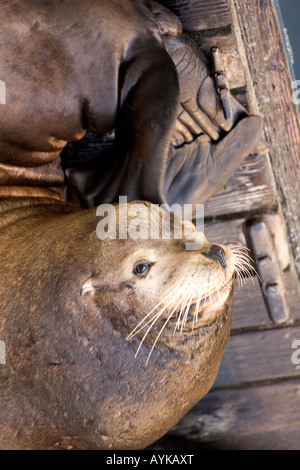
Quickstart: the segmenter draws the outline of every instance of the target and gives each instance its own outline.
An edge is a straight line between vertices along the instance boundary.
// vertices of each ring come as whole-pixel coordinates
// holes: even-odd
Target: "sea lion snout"
[[[224,248],[222,246],[218,245],[212,245],[212,246],[209,251],[204,253],[205,256],[219,262],[224,270],[226,269],[227,265],[227,260]]]

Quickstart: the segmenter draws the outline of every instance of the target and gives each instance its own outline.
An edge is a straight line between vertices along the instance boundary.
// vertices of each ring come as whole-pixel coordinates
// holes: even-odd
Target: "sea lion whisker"
[[[245,247],[240,247],[238,248],[231,248],[231,251],[242,255],[250,259],[252,259],[252,256],[248,253],[251,253],[251,250],[250,252],[249,248],[247,252]]]
[[[252,275],[250,274],[250,270],[252,270],[252,267],[250,265],[246,265],[243,261],[239,260],[235,263],[245,272],[247,272],[248,275]]]
[[[161,317],[162,313],[163,312],[158,312],[155,316],[143,337],[141,340],[141,341],[135,354],[135,356],[136,358],[138,354],[143,344],[143,343],[147,336],[149,332],[158,319],[159,318]]]
[[[253,265],[253,259],[250,257],[244,256],[244,255],[240,253],[235,253],[237,254],[234,254],[235,259],[239,260],[245,263],[247,266],[252,267]]]
[[[219,301],[220,299],[220,292],[219,283],[216,283],[216,291],[218,299]],[[218,273],[217,279],[220,279],[220,273]]]
[[[165,302],[167,298],[174,294],[174,291],[177,286],[182,282],[185,277],[184,275],[182,278],[181,278],[177,281],[169,288],[167,292],[168,294],[147,314],[136,326],[127,337],[126,340],[130,340],[133,337],[147,325],[151,319],[142,326],[142,325],[155,311],[159,306]],[[172,302],[175,298],[173,296],[171,300],[168,304]]]
[[[149,327],[143,337],[136,353],[136,357],[146,337],[151,329],[158,319],[159,319],[166,309],[168,309],[169,305],[173,303],[178,297],[182,296],[182,293],[180,289],[169,301],[166,305],[165,305],[151,318],[143,325],[141,325],[145,319],[144,319],[139,323],[140,327],[136,332],[136,330],[138,326],[134,329],[130,336],[130,338],[134,336],[148,325],[151,323]],[[182,300],[181,298],[175,308],[176,309]],[[153,313],[153,310],[150,312]],[[149,315],[148,313],[147,318]]]
[[[165,308],[159,311],[152,320],[152,321],[149,327],[143,337],[136,352],[135,356],[136,358],[138,354],[144,341],[146,338],[149,332],[156,322],[161,316],[165,309]],[[179,304],[180,304],[181,299],[173,310],[172,309],[171,316],[169,314],[168,320],[169,320]],[[146,364],[147,366],[147,362],[148,362],[147,360]],[[179,295],[175,296],[178,297],[178,296]],[[156,344],[156,343],[157,342],[153,343]],[[173,298],[172,300],[174,300]],[[152,348],[153,350],[153,347]]]
[[[231,251],[233,254],[235,259],[243,260],[246,264],[252,266],[253,264],[253,260],[252,255],[251,257],[248,253],[241,251],[243,250],[236,250],[232,249]]]
[[[253,283],[254,283],[253,277],[250,271],[245,264],[243,261],[236,261],[235,266],[240,269],[243,274],[243,276],[246,280],[247,278],[246,274],[249,278],[251,278]],[[250,265],[248,267],[251,268],[254,273],[259,277],[259,275],[254,268]],[[235,270],[236,272],[236,269]]]
[[[189,301],[190,297],[191,297],[196,294],[195,293],[194,289],[192,289],[190,294],[189,296],[189,292],[187,292],[183,300],[183,302],[178,318],[176,325],[176,328],[179,330],[180,323],[182,314],[186,308],[187,304]],[[181,329],[181,335],[182,333],[182,327]]]
[[[179,301],[175,308],[174,306],[172,311],[169,315],[165,321],[156,338],[152,346],[147,358],[145,366],[149,365],[148,364],[153,351],[164,329],[167,325],[169,321],[172,317],[177,308],[180,303]]]
[[[181,333],[182,335],[183,328],[185,325],[187,321],[187,319],[189,312],[191,304],[194,294],[194,292],[191,292],[187,305],[186,309],[185,307],[185,312],[184,314],[182,323],[181,328]]]
[[[168,303],[163,306],[158,312],[154,314],[155,310],[156,309],[154,309],[143,318],[127,337],[126,339],[128,340],[134,337],[148,325],[151,323],[150,330],[153,323],[154,324],[155,322],[163,313],[169,306],[171,304],[174,302],[174,298],[176,299],[180,294],[180,292],[179,292],[169,300]],[[146,319],[151,315],[153,316],[145,323]]]
[[[185,296],[183,297],[181,306],[180,311],[178,315],[178,317],[175,328],[176,328],[175,330],[176,332],[176,329],[179,330],[181,319],[183,313],[186,307],[188,300],[188,293],[185,293]]]
[[[212,275],[211,269],[208,274],[208,284],[207,288],[208,294],[207,293],[206,297],[211,297],[211,273]]]
[[[175,334],[176,330],[179,330],[181,316],[186,304],[186,296],[184,296],[181,300],[181,304],[180,311],[178,315],[178,318],[176,323],[175,325],[174,332]]]
[[[214,293],[218,293],[217,294],[219,298],[219,291],[218,287],[220,283],[221,275],[221,274],[219,271],[217,274],[216,273],[212,279],[210,279],[210,288],[209,293],[211,305],[214,302],[213,297],[212,297]],[[211,274],[210,272],[210,276],[211,278]]]
[[[245,283],[245,274],[238,268],[236,268],[235,273],[236,273],[239,286],[239,287],[243,287]]]
[[[201,299],[200,296],[198,296],[196,306],[196,324],[198,321],[198,313],[200,306]],[[205,296],[205,300],[206,302],[206,298]],[[195,319],[195,314],[194,317]],[[194,323],[193,326],[194,328]]]
[[[231,251],[235,250],[240,251],[246,251],[251,252],[251,249],[250,249],[246,246],[239,242],[235,242],[237,243],[233,243],[226,245],[229,247]]]
[[[180,320],[181,315],[184,308],[182,304],[183,304],[184,301],[186,301],[186,297],[182,297],[184,298],[181,298],[179,302],[178,302],[176,306],[173,310],[173,312],[177,312],[176,311],[181,303],[181,305],[179,314],[174,328],[173,335],[175,335],[177,329],[178,330],[179,330],[179,326]]]
[[[253,263],[254,265],[253,258],[247,254],[239,252],[236,252],[232,251],[235,260],[238,260],[244,263],[245,263],[245,265],[250,267],[253,268]]]
[[[250,249],[244,246],[239,246],[235,245],[231,246],[229,245],[234,257],[235,270],[236,272],[236,267],[238,266],[244,271],[245,271],[252,280],[252,281],[254,285],[254,281],[251,273],[249,269],[254,272],[257,277],[261,280],[260,276],[256,269],[255,270],[253,259],[246,251],[251,251]]]

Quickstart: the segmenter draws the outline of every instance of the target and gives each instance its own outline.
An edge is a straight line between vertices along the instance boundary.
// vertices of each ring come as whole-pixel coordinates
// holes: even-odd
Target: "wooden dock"
[[[163,0],[164,4],[175,10],[182,20],[185,28],[207,54],[212,46],[218,46],[225,55],[232,93],[253,113],[263,115],[265,120],[264,133],[271,150],[268,156],[253,155],[248,158],[220,193],[205,205],[206,235],[212,242],[239,242],[248,245],[256,262],[256,267],[262,279],[262,284],[255,275],[248,280],[244,288],[235,290],[234,317],[231,337],[216,381],[212,390],[170,433],[154,445],[152,449],[300,449],[300,367],[294,347],[300,342],[300,303],[299,286],[300,264],[300,140],[299,118],[292,100],[293,89],[275,7],[273,0]]]

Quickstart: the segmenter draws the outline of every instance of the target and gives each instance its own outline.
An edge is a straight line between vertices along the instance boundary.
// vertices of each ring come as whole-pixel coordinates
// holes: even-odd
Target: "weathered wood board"
[[[239,282],[235,282],[234,293],[234,302],[233,331],[243,329],[267,327],[271,328],[274,324],[270,318],[262,293],[260,283],[256,275],[247,279],[243,287],[241,286]],[[247,220],[244,218],[208,223],[204,226],[204,232],[206,237],[213,242],[224,244],[237,243],[247,247]],[[285,289],[290,309],[290,315],[287,324],[300,319],[299,285],[293,270],[291,266],[286,272],[282,273]]]
[[[233,93],[250,112],[263,115],[265,122],[264,133],[270,148],[270,154],[266,156],[254,155],[249,157],[221,191],[205,205],[205,234],[209,240],[218,243],[239,243],[250,247],[248,223],[256,218],[268,223],[268,217],[274,215],[275,226],[270,227],[271,250],[281,269],[281,278],[289,309],[289,316],[281,323],[272,320],[269,309],[265,303],[262,286],[255,274],[243,288],[238,289],[235,281],[234,310],[232,332],[216,381],[210,393],[163,439],[157,443],[156,449],[180,448],[195,449],[300,449],[300,365],[292,362],[293,342],[300,339],[300,306],[299,281],[296,272],[300,275],[300,140],[299,121],[296,108],[293,104],[291,80],[272,0],[230,0],[231,21],[225,26],[221,17],[209,26],[204,22],[197,27],[194,15],[192,27],[187,27],[191,35],[208,56],[212,45],[217,45],[225,55]],[[195,3],[208,9],[208,2],[199,0],[190,2],[181,0],[185,7],[180,12],[188,26]],[[287,232],[276,241],[277,222],[283,219]],[[287,241],[289,261],[283,269],[281,247]]]
[[[249,69],[251,81],[258,106],[258,110],[265,118],[265,136],[271,148],[270,154],[272,166],[278,189],[278,196],[284,212],[298,273],[300,276],[300,213],[299,209],[300,191],[300,134],[299,119],[296,106],[292,101],[293,90],[287,62],[281,37],[275,9],[272,0],[232,0],[232,11],[236,11],[236,16]]]
[[[230,9],[227,0],[205,0],[200,1],[196,0],[163,0],[159,3],[162,3],[166,6],[174,11],[178,15],[182,22],[186,31],[197,31],[230,26],[231,22],[231,18]]]
[[[238,386],[257,382],[300,377],[300,365],[294,365],[292,361],[292,355],[294,351],[292,348],[293,342],[300,339],[300,326],[285,328],[276,328],[269,330],[255,331],[231,336],[223,358],[219,373],[216,381],[213,387],[227,387]],[[299,420],[300,418],[300,406],[299,408]]]
[[[299,411],[300,391],[300,379],[290,382],[257,386],[251,388],[243,388],[222,390],[215,390],[208,395],[194,408],[193,413],[187,414],[173,430],[172,434],[194,442],[195,448],[197,442],[202,443],[211,442],[213,448],[234,449],[238,448],[251,449],[292,449],[299,450],[300,438],[300,415]]]
[[[228,180],[224,189],[217,194],[205,204],[205,214],[207,217],[212,216],[222,216],[236,213],[240,214],[250,211],[260,210],[264,207],[271,207],[276,206],[277,202],[272,172],[270,168],[267,156],[254,155],[250,155],[243,163],[232,178]]]

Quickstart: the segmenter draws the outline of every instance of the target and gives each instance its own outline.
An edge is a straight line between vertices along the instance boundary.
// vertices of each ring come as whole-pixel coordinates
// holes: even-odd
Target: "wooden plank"
[[[273,431],[264,431],[252,434],[235,436],[235,435],[220,439],[202,443],[195,446],[195,441],[193,448],[199,450],[287,450],[300,450],[300,427],[295,427],[291,428],[284,428]],[[191,441],[187,441],[188,449],[192,449],[191,445]],[[177,448],[180,448],[180,446],[177,441]]]
[[[264,327],[270,328],[276,326],[270,317],[270,316],[263,297],[260,283],[256,276],[255,278],[247,280],[245,286],[241,288],[235,287],[234,294],[233,320],[232,329],[233,334],[242,329],[258,329]],[[299,298],[299,294],[297,282],[294,273],[290,271],[283,274],[283,280],[285,287],[290,311],[290,315],[285,324],[292,324],[292,322],[300,319]]]
[[[233,311],[232,334],[243,329],[256,329],[261,327],[270,325],[271,323],[265,303],[262,294],[260,284],[257,278],[247,280],[244,287],[238,287],[237,282],[235,282],[234,292]]]
[[[258,108],[265,118],[265,132],[266,138],[271,147],[271,162],[279,190],[280,200],[285,215],[298,274],[300,275],[300,213],[299,209],[300,191],[300,129],[296,105],[292,101],[293,91],[286,58],[278,24],[275,9],[272,0],[265,0],[258,2],[254,0],[231,0],[237,14],[233,14],[233,21],[238,24],[250,73],[250,82],[256,85],[252,90],[256,97]]]
[[[171,450],[178,451],[178,449],[192,451],[215,450],[300,450],[300,427],[278,429],[273,431],[266,431],[242,435],[232,435],[220,438],[209,440],[185,439],[185,436],[179,436],[168,434],[148,448],[148,450],[162,450],[169,451]],[[200,459],[201,454],[200,451],[197,455]]]
[[[258,331],[231,336],[222,361],[218,376],[213,388],[235,386],[263,380],[271,380],[284,378],[288,377],[291,378],[300,376],[300,365],[293,365],[292,358],[293,350],[292,345],[295,340],[300,340],[300,326]]]
[[[209,222],[205,219],[204,229],[204,233],[207,239],[212,243],[230,244],[231,243],[239,243],[245,246],[247,245],[244,229],[245,220],[241,218],[214,222]],[[206,209],[206,205],[205,208],[204,215],[207,216]]]
[[[256,276],[248,279],[243,287],[238,288],[238,283],[235,281],[234,299],[233,331],[243,329],[249,329],[274,326],[274,322],[271,319],[267,309],[258,278]],[[209,241],[222,244],[239,243],[249,248],[246,235],[246,223],[245,219],[239,218],[238,219],[206,223],[204,227],[204,231],[205,235]],[[287,324],[300,319],[300,297],[298,281],[292,265],[282,275],[282,279],[286,294],[290,312],[290,316],[287,320]],[[283,246],[284,240],[284,236],[280,235],[280,242]],[[268,221],[269,216],[265,219],[263,215],[261,217]],[[276,231],[279,232],[278,226]]]
[[[231,15],[228,0],[201,0],[199,3],[199,0],[160,0],[159,3],[162,3],[179,16],[185,31],[197,31],[207,29],[222,28],[230,26],[231,22]]]
[[[244,213],[250,211],[260,210],[263,207],[274,206],[277,202],[277,198],[271,169],[267,157],[258,155],[250,155],[236,172],[233,177],[229,179],[223,189],[219,191],[216,195],[205,204],[205,212],[206,216],[222,216],[235,213]]]
[[[182,436],[187,440],[194,442],[199,442],[216,441],[215,448],[232,448],[255,448],[256,444],[260,448],[284,448],[286,444],[300,450],[300,409],[299,405],[300,395],[300,379],[291,382],[260,386],[251,388],[216,391],[211,392],[198,403],[172,430],[169,434],[177,437]],[[275,440],[277,435],[279,440],[282,435],[287,437],[282,442]],[[257,440],[259,435],[261,441]],[[289,443],[287,441],[290,436]]]

